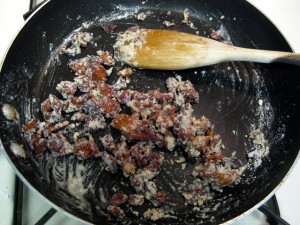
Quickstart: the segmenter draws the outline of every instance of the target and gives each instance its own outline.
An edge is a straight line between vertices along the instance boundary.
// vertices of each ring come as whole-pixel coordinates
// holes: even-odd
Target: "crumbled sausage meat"
[[[223,147],[220,135],[214,131],[212,123],[205,117],[196,118],[193,114],[193,104],[199,102],[199,95],[190,81],[171,77],[166,80],[167,93],[159,90],[150,90],[145,92],[129,89],[127,85],[129,81],[128,76],[135,72],[129,67],[117,72],[118,78],[114,83],[108,83],[109,74],[107,68],[115,64],[112,54],[107,51],[98,51],[97,55],[84,57],[70,61],[69,67],[75,74],[73,81],[61,81],[56,88],[61,95],[62,99],[52,94],[41,103],[41,111],[44,117],[44,122],[34,118],[21,128],[25,139],[39,157],[47,151],[52,152],[54,156],[59,157],[69,154],[73,154],[83,159],[100,157],[102,166],[108,173],[115,174],[120,173],[124,175],[131,186],[134,193],[117,192],[109,197],[107,212],[117,219],[124,219],[126,215],[121,207],[140,206],[146,200],[156,207],[163,205],[168,199],[167,190],[160,190],[160,186],[156,184],[156,178],[160,173],[164,165],[165,155],[164,149],[172,151],[178,147],[184,150],[188,156],[197,159],[192,174],[195,179],[182,194],[187,204],[199,206],[212,199],[213,195],[209,190],[211,185],[215,190],[232,184],[238,181],[241,174],[241,164],[236,160],[223,156],[221,151]],[[144,212],[144,217],[153,221],[169,217],[162,210],[154,208]],[[116,128],[121,135],[115,138],[110,132],[99,138],[94,135],[94,131],[101,130],[106,132]],[[188,14],[185,10],[185,20],[188,20]],[[114,27],[106,27],[110,30]],[[98,140],[102,141],[100,146]]]

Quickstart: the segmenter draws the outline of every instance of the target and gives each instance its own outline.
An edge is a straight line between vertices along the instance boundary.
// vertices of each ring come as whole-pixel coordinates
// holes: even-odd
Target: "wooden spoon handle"
[[[275,62],[293,64],[299,66],[300,66],[300,54],[298,53],[285,52],[273,51],[265,50],[251,49],[236,47],[232,46],[231,49],[232,51],[224,54],[228,54],[226,58],[228,59],[226,60],[239,61],[249,61],[263,63],[271,63]]]
[[[294,53],[289,53],[289,54],[275,59],[271,62],[277,62],[291,64],[295,65],[300,66],[300,54]]]

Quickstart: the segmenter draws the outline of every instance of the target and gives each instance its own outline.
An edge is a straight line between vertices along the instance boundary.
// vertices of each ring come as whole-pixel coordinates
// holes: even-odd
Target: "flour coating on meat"
[[[131,81],[130,77],[135,75],[135,71],[128,67],[115,72],[117,79],[111,83],[107,83],[115,64],[114,55],[108,51],[99,50],[95,55],[89,55],[81,58],[70,60],[68,65],[74,76],[72,81],[62,81],[56,85],[57,95],[51,94],[41,104],[41,111],[43,115],[43,120],[33,119],[21,127],[25,139],[38,156],[49,152],[56,157],[61,157],[72,154],[84,160],[90,158],[98,158],[102,161],[100,165],[107,173],[123,176],[131,188],[131,193],[115,189],[111,196],[107,196],[106,212],[113,218],[117,220],[124,220],[127,216],[128,208],[147,204],[151,206],[141,214],[146,219],[154,221],[166,218],[173,218],[172,213],[164,209],[165,204],[169,199],[169,190],[165,190],[156,182],[165,164],[166,154],[178,154],[178,148],[187,155],[176,161],[181,171],[185,170],[187,166],[193,166],[191,176],[194,180],[190,183],[184,184],[178,194],[188,205],[200,207],[214,198],[214,191],[219,191],[224,187],[238,183],[244,168],[237,158],[223,156],[222,151],[224,147],[220,136],[215,130],[210,120],[204,116],[197,118],[193,112],[193,105],[199,103],[199,95],[191,82],[180,77],[170,77],[166,79],[166,91],[155,90],[139,91],[127,87]],[[113,129],[117,130],[120,135],[115,137],[109,131]],[[100,137],[95,135],[96,131],[107,132]],[[193,158],[196,163],[192,165],[188,162],[187,158]],[[254,135],[253,140],[259,140]],[[131,213],[138,215],[135,210]],[[79,45],[86,47],[84,43]]]
[[[115,54],[115,57],[118,61],[129,62],[133,59],[136,54],[136,49],[142,47],[144,40],[143,41],[144,38],[141,31],[138,26],[137,27],[133,27],[127,30],[123,34],[119,34],[118,37],[117,41],[113,46]]]
[[[60,53],[62,54],[66,54],[70,56],[74,56],[81,53],[81,48],[83,47],[87,47],[87,44],[92,41],[93,37],[93,33],[83,32],[75,32],[71,37],[70,43],[63,44],[60,49]]]

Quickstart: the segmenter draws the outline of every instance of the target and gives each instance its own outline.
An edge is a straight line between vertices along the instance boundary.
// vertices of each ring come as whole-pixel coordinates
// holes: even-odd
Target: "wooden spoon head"
[[[213,42],[213,44],[218,42],[202,37],[190,34],[170,30],[142,29],[135,28],[127,30],[127,31],[119,36],[117,41],[114,46],[116,59],[133,66],[144,69],[167,70],[179,70],[198,67],[213,64],[211,63],[207,64],[207,55],[209,54],[207,50],[208,46]]]

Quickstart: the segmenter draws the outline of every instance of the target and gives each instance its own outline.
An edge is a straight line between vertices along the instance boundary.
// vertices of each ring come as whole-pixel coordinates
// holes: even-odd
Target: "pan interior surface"
[[[153,1],[83,1],[79,0],[63,1],[54,0],[49,2],[36,13],[22,29],[12,45],[3,64],[0,79],[1,89],[0,104],[7,103],[15,107],[21,118],[16,121],[7,120],[2,116],[0,121],[1,139],[9,158],[19,172],[32,186],[53,203],[67,212],[91,223],[104,224],[111,222],[105,211],[108,197],[116,191],[132,192],[127,178],[120,174],[113,175],[104,170],[101,159],[91,159],[83,160],[72,155],[57,158],[50,152],[38,157],[29,147],[21,136],[21,126],[33,118],[43,119],[39,106],[51,93],[57,95],[56,86],[60,81],[73,79],[74,75],[67,66],[70,60],[96,54],[97,49],[111,51],[117,34],[137,25],[142,28],[172,29],[208,37],[215,32],[222,32],[222,41],[237,46],[272,50],[291,51],[284,38],[271,23],[259,12],[245,1],[235,0],[226,3],[218,0],[180,2],[173,0],[165,2]],[[273,191],[286,175],[298,155],[300,127],[297,118],[299,111],[300,88],[299,67],[279,64],[266,65],[253,63],[229,62],[207,67],[181,71],[161,71],[135,70],[128,88],[140,91],[159,89],[166,92],[165,81],[168,77],[181,76],[183,80],[190,80],[199,94],[199,103],[193,105],[194,115],[198,118],[203,115],[210,119],[215,126],[215,130],[220,134],[225,148],[223,153],[228,156],[235,154],[247,167],[239,184],[224,188],[223,192],[216,192],[215,198],[200,207],[188,206],[178,191],[184,183],[193,181],[190,175],[192,160],[188,161],[186,169],[182,170],[181,165],[171,163],[178,158],[166,152],[164,165],[160,174],[156,179],[157,185],[163,190],[168,190],[168,198],[163,207],[168,212],[172,212],[172,217],[156,221],[157,224],[201,224],[222,223],[240,215],[258,204]],[[251,150],[248,133],[258,128],[264,133],[270,147],[270,154],[262,160],[261,166],[255,168],[248,163],[247,152]],[[83,49],[81,54],[71,57],[59,54],[60,45],[70,37],[75,30],[91,32],[95,35],[92,44]],[[150,224],[154,222],[143,219],[142,213],[152,205],[147,203],[142,206],[125,209],[128,219],[127,224]],[[19,157],[10,150],[11,143],[18,143],[24,146],[26,158]],[[112,23],[118,26],[112,33],[107,33],[101,27],[106,23]],[[186,7],[189,11],[189,24],[182,23],[183,12]],[[107,131],[98,131],[92,134],[100,146],[99,138]],[[166,28],[162,23],[167,20],[175,22],[175,26]],[[142,12],[147,16],[143,22],[135,17]],[[114,82],[117,78],[114,71],[107,82]],[[123,65],[117,63],[116,68],[121,69]],[[137,216],[132,211],[139,212]],[[179,156],[184,153],[178,152]]]

